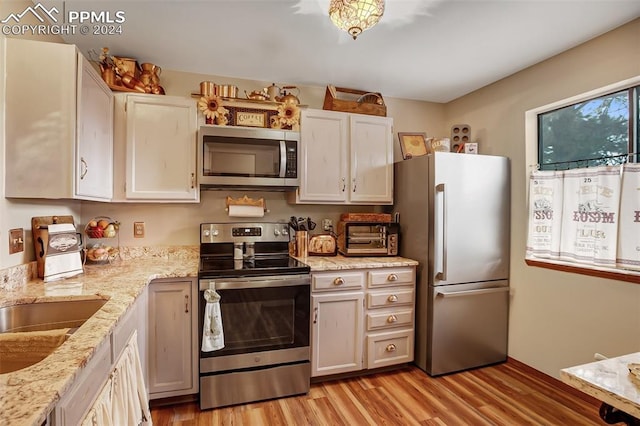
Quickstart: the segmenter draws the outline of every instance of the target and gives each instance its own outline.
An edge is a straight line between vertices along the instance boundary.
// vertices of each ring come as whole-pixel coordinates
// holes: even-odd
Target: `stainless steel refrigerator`
[[[507,356],[508,313],[509,297],[510,169],[508,157],[437,152],[395,163],[395,191],[393,211],[397,213],[400,226],[400,255],[420,262],[417,268],[415,362],[422,369],[434,376],[505,361]]]

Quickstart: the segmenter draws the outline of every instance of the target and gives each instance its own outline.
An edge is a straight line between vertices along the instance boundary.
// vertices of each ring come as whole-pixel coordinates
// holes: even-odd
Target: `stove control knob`
[[[219,235],[219,231],[216,229],[212,231],[212,235],[214,236],[218,236]]]
[[[281,232],[280,234],[280,230],[276,229],[274,229],[274,235],[276,236],[280,236]]]
[[[282,235],[286,236],[290,233],[288,233],[288,229],[286,227],[284,228],[283,228],[281,232],[282,234]]]
[[[204,229],[203,234],[205,237],[209,237],[210,233],[210,231],[209,230],[205,230]]]

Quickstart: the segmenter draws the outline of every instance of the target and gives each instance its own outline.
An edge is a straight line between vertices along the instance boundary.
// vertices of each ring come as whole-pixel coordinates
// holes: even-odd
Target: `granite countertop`
[[[184,277],[197,277],[199,252],[196,247],[190,250],[168,251],[161,253],[139,253],[125,259],[117,259],[111,264],[85,266],[85,273],[76,277],[50,283],[37,279],[0,291],[0,306],[43,301],[102,298],[109,301],[50,355],[40,362],[24,369],[0,375],[0,425],[41,425],[59,400],[72,386],[81,369],[93,356],[97,348],[108,339],[118,322],[151,280],[161,278]]]
[[[84,274],[76,277],[45,284],[41,279],[28,280],[22,283],[15,284],[19,279],[4,274],[0,288],[0,306],[56,300],[108,299],[107,303],[50,355],[40,362],[24,369],[0,375],[0,425],[41,425],[62,396],[72,388],[76,377],[101,345],[106,341],[120,320],[151,280],[162,278],[198,277],[199,247],[175,249],[145,249],[121,252],[121,256],[110,264],[100,265],[86,265]],[[298,259],[310,266],[313,271],[415,266],[417,261],[400,257],[320,257],[312,256]]]
[[[640,419],[640,380],[635,379],[629,372],[627,365],[631,363],[640,363],[640,352],[568,368],[562,369],[560,375],[562,381],[607,404]]]
[[[311,272],[339,270],[352,269],[365,269],[380,268],[395,267],[418,266],[418,261],[397,256],[387,257],[347,257],[340,255],[335,256],[318,256],[298,257],[297,259],[311,267]]]

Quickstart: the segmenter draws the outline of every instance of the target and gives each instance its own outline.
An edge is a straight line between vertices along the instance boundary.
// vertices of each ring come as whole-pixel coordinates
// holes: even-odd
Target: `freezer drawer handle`
[[[473,290],[454,292],[436,292],[436,297],[453,297],[472,296],[476,295],[496,293],[505,292],[509,292],[509,287],[502,287],[498,288],[491,288],[485,289]]]
[[[337,277],[333,282],[333,284],[337,286],[342,285],[346,282],[345,281],[342,277]]]
[[[390,344],[386,346],[386,352],[393,352],[397,349],[395,344]]]
[[[389,323],[393,323],[397,322],[398,319],[397,318],[395,315],[391,315],[387,318],[387,322]]]
[[[388,277],[388,281],[396,281],[398,280],[398,276],[395,274],[390,274]]]
[[[398,297],[394,294],[392,295],[390,295],[387,300],[390,302],[396,302],[398,301]]]

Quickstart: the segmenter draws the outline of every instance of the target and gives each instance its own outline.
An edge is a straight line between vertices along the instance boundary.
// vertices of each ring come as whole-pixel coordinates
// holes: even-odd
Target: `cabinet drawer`
[[[367,308],[371,309],[372,308],[389,307],[407,305],[412,305],[414,300],[414,289],[400,288],[402,289],[390,289],[383,291],[367,293]]]
[[[311,281],[312,279],[312,291],[319,290],[333,290],[331,291],[347,289],[350,290],[363,288],[365,280],[365,272],[337,272],[336,273],[318,274],[312,274]]]
[[[367,368],[371,369],[386,366],[410,362],[414,360],[414,329],[395,332],[378,333],[367,336]]]
[[[389,328],[400,327],[413,327],[413,312],[412,308],[407,310],[396,310],[384,312],[373,312],[367,313],[367,331]]]
[[[415,273],[414,268],[409,267],[405,268],[382,269],[368,272],[368,283],[369,287],[375,287],[380,286],[412,284],[415,282]]]

